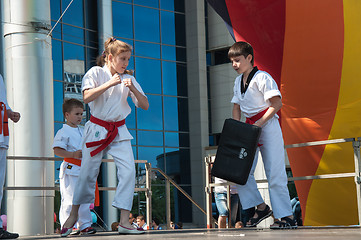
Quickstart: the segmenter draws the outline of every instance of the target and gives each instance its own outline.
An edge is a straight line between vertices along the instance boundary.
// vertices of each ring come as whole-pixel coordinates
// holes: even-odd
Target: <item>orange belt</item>
[[[86,143],[86,147],[88,148],[98,146],[100,146],[94,150],[90,152],[91,157],[95,156],[97,154],[103,150],[114,140],[118,133],[118,127],[119,127],[125,124],[125,119],[115,122],[108,122],[100,119],[93,116],[91,116],[90,121],[107,129],[108,131],[106,138],[98,141],[95,141]]]
[[[100,204],[99,190],[97,180],[96,182],[95,195],[95,199],[94,204],[95,206],[99,206]],[[64,161],[78,166],[81,166],[81,160],[73,158],[64,158]]]
[[[2,134],[5,136],[9,136],[8,119],[7,111],[6,109],[6,105],[2,102],[0,102],[0,111],[4,110],[4,115],[3,119],[0,119],[0,134],[4,133]]]

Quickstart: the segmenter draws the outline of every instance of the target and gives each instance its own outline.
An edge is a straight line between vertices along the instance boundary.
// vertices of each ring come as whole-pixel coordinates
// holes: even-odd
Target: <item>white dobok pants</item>
[[[238,185],[238,193],[243,209],[247,209],[258,205],[264,202],[258,190],[254,175],[255,168],[257,164],[259,149],[261,153],[264,165],[265,172],[268,182],[270,199],[273,212],[275,218],[280,218],[292,215],[292,211],[289,193],[287,186],[287,178],[285,166],[284,143],[280,126],[277,118],[273,116],[262,128],[259,144],[264,144],[258,148],[249,177],[245,185]]]
[[[61,205],[59,212],[59,220],[62,227],[68,218],[70,214],[72,206],[72,202],[75,189],[78,180],[78,176],[70,175],[65,173],[60,180]],[[92,222],[92,218],[91,213],[89,208],[91,204],[81,204],[78,212],[78,216],[77,229],[82,230],[91,226]],[[67,163],[62,163],[65,164]]]
[[[96,147],[89,148],[83,147],[82,154],[82,165],[80,171],[78,182],[75,188],[73,203],[75,205],[89,203],[93,203],[95,199],[95,186],[103,155],[107,153],[113,157],[117,170],[118,183],[114,199],[112,205],[118,209],[131,210],[133,201],[133,197],[135,185],[135,169],[134,158],[130,140],[124,140],[126,141],[113,142],[104,150],[93,157],[90,156],[90,152],[96,148]]]

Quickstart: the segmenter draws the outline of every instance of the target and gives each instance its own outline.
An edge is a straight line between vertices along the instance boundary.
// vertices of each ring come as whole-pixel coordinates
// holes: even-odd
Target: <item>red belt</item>
[[[93,116],[91,116],[90,121],[107,129],[108,131],[106,138],[98,141],[95,141],[86,143],[86,147],[88,148],[98,146],[100,146],[94,150],[90,152],[91,157],[95,156],[97,154],[103,150],[114,140],[118,133],[118,127],[119,127],[125,124],[125,119],[115,122],[110,122],[104,121]]]
[[[81,161],[80,159],[70,158],[64,158],[64,161],[78,166],[80,167],[81,165]],[[95,197],[94,205],[97,206],[101,205],[100,204],[100,202],[99,191],[98,184],[96,181]]]
[[[249,118],[246,118],[246,123],[250,124],[254,124],[256,122],[267,112],[268,108],[266,109],[261,112],[260,112],[257,114]]]
[[[0,111],[3,110],[4,110],[4,116],[2,120],[0,117],[0,134],[2,134],[2,132],[4,136],[9,136],[8,121],[8,117],[7,113],[6,106],[3,102],[0,102]]]
[[[256,122],[267,112],[268,108],[264,110],[255,115],[250,118],[246,118],[246,123],[254,125],[253,124]],[[262,146],[264,144],[259,144],[258,142],[258,146]]]

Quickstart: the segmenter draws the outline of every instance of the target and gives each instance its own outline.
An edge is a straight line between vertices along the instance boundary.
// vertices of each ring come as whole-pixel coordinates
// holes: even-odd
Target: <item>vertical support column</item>
[[[205,181],[204,165],[205,147],[209,147],[209,133],[208,110],[207,78],[206,63],[206,50],[205,27],[205,16],[204,1],[185,0],[186,27],[187,63],[188,102],[189,110],[190,153],[191,174],[192,188],[192,198],[203,208],[205,208],[205,191],[204,193]],[[204,227],[206,223],[206,216],[200,212],[198,208],[193,205],[192,210],[193,224]]]
[[[360,147],[361,143],[360,139],[356,139],[352,142],[353,144],[354,153],[355,171],[355,181],[357,193],[357,201],[358,209],[359,225],[361,225],[361,166]]]
[[[168,179],[166,179],[166,190],[165,188],[166,192],[166,215],[167,229],[170,229],[171,215],[171,202],[170,187],[170,183]]]
[[[145,164],[146,172],[146,189],[147,187],[146,196],[146,217],[148,231],[150,228],[150,226],[152,222],[152,201],[151,180],[151,163],[147,163]]]
[[[228,227],[226,228],[231,228],[231,198],[230,189],[230,185],[227,185],[227,199],[228,215]],[[228,181],[227,183],[229,184]]]
[[[103,53],[104,48],[104,44],[105,40],[113,35],[112,9],[112,0],[98,0],[98,34],[99,50],[99,54]],[[112,207],[112,203],[115,195],[115,191],[103,191],[102,194],[104,203],[102,204],[103,208],[103,217],[105,222],[107,226],[111,226],[111,223],[114,222],[119,221],[118,211],[117,211]],[[108,187],[112,187],[117,186],[116,166],[114,162],[103,163],[102,173],[103,177],[103,184]],[[111,156],[107,156],[107,158],[111,158]]]
[[[2,12],[4,23],[4,34],[6,65],[6,81],[8,102],[12,109],[21,113],[21,120],[15,124],[10,121],[10,146],[8,156],[23,156],[46,157],[53,156],[52,145],[54,134],[53,81],[51,46],[51,37],[47,36],[51,28],[50,17],[50,0],[2,0],[3,6]],[[54,230],[54,190],[9,190],[7,198],[8,231],[17,232],[21,235],[53,234]],[[7,186],[12,187],[54,187],[54,163],[49,161],[32,161],[19,159],[8,161],[7,178]]]

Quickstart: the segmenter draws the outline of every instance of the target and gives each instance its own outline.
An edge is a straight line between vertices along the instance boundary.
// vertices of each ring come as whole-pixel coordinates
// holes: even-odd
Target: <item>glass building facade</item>
[[[128,68],[134,70],[134,76],[142,87],[148,98],[150,105],[149,110],[136,109],[130,99],[132,112],[126,119],[127,126],[134,138],[132,142],[134,159],[148,160],[154,168],[160,168],[173,178],[183,188],[191,194],[189,151],[189,131],[188,108],[186,52],[185,27],[185,9],[183,0],[112,0],[113,36],[133,46],[132,56]],[[86,71],[95,65],[95,60],[99,52],[103,51],[103,43],[98,42],[98,33],[97,0],[74,0],[64,16],[54,29],[52,44],[54,91],[54,132],[61,128],[65,120],[61,111],[64,98],[76,98],[82,101],[81,86],[82,78]],[[173,192],[172,221],[192,222],[191,204],[174,189]],[[53,27],[61,14],[72,0],[51,0],[51,13]],[[134,212],[143,213],[142,197],[135,193]],[[164,188],[164,182],[156,173],[153,178],[155,187]],[[144,171],[144,165],[139,164],[137,180],[140,184]],[[87,106],[84,115],[84,124],[90,117]],[[155,195],[153,199],[163,198]],[[163,190],[155,194],[164,194]]]

